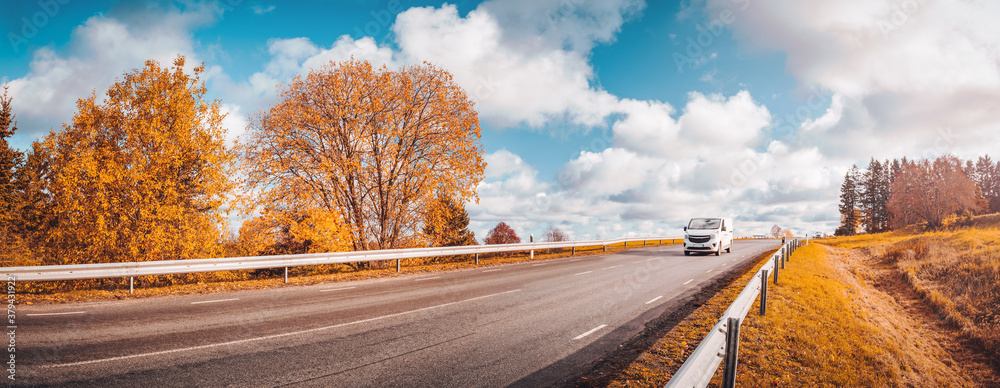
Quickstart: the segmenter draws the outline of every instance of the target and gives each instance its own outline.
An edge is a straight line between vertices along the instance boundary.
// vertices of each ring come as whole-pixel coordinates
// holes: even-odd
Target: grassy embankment
[[[136,277],[135,294],[129,294],[128,279],[109,279],[56,282],[23,282],[18,284],[18,302],[27,304],[126,299],[170,295],[178,295],[267,288],[337,282],[353,281],[494,266],[523,262],[555,259],[571,256],[571,249],[535,251],[534,259],[530,258],[529,252],[516,252],[508,254],[480,254],[480,265],[476,265],[471,255],[454,257],[403,259],[401,265],[401,272],[396,272],[395,261],[374,262],[372,268],[357,270],[345,264],[299,267],[289,268],[289,284],[284,284],[283,275],[253,275],[251,271],[227,271],[210,273]],[[583,256],[622,252],[634,248],[643,247],[642,243],[631,242],[607,246],[607,253],[602,246],[580,247],[576,248],[576,256]],[[680,240],[663,240],[662,245],[675,245]],[[650,240],[645,245],[651,247],[661,245],[655,240]]]
[[[780,276],[779,286],[771,284],[767,316],[759,316],[756,304],[742,326],[738,386],[1000,386],[996,362],[1000,357],[1000,256],[995,250],[1000,244],[1000,216],[978,218],[971,227],[931,233],[900,232],[823,240],[799,249]],[[685,360],[750,277],[748,273],[697,310],[619,374],[610,385],[661,387]],[[721,369],[712,384],[719,384]]]

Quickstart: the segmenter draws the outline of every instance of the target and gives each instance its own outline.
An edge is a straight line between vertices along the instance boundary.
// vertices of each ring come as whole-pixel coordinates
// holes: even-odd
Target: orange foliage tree
[[[225,135],[218,101],[209,102],[204,99],[206,89],[199,77],[204,71],[204,66],[195,67],[191,76],[184,71],[185,57],[179,56],[170,68],[163,68],[155,61],[147,61],[143,69],[131,71],[107,90],[106,102],[100,103],[95,95],[77,101],[78,112],[62,131],[50,133],[42,144],[44,151],[32,153],[51,155],[45,191],[51,194],[51,210],[58,220],[46,234],[52,264],[141,261],[206,257],[217,254],[225,215],[222,210],[234,185],[230,177],[236,156],[225,146]]]
[[[247,210],[262,210],[265,216],[280,217],[291,212],[312,214],[319,211],[330,217],[339,216],[350,235],[349,242],[354,250],[395,248],[426,244],[422,224],[429,205],[437,194],[461,202],[476,198],[475,189],[484,171],[478,116],[471,101],[447,72],[428,64],[404,67],[392,72],[385,67],[375,69],[367,61],[332,63],[294,79],[282,89],[279,101],[267,111],[254,116],[241,151],[250,193]]]
[[[932,161],[924,160],[917,162],[904,162],[892,185],[891,196],[887,206],[892,216],[892,224],[894,229],[924,221],[929,228],[935,229],[941,227],[945,218],[964,210],[977,210],[979,193],[975,183],[967,177],[962,167],[962,162],[953,156],[942,156]]]

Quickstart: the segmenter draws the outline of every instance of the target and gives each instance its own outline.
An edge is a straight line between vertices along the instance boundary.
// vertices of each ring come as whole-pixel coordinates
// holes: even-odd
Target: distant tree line
[[[854,165],[846,174],[841,188],[839,209],[842,219],[836,235],[853,235],[860,232],[875,233],[893,230],[915,224],[921,224],[930,229],[940,228],[948,217],[958,214],[969,216],[987,212],[1000,212],[1000,163],[995,162],[987,155],[963,162],[955,156],[945,155],[932,160],[910,160],[906,158],[881,161],[872,158],[866,170],[860,170]]]

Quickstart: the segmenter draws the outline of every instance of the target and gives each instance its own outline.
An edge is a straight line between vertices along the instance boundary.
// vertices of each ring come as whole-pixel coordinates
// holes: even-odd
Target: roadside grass
[[[532,260],[528,251],[505,254],[480,254],[480,265],[475,264],[474,255],[428,258],[406,259],[401,260],[401,272],[396,272],[396,261],[371,262],[370,268],[357,270],[345,264],[298,267],[289,267],[288,284],[284,283],[283,268],[273,273],[246,271],[226,271],[177,275],[147,276],[136,277],[134,293],[129,294],[129,279],[123,278],[49,282],[17,282],[17,301],[26,304],[65,303],[88,301],[117,300],[172,295],[197,294],[242,290],[261,289],[398,277],[420,274],[497,266],[533,261],[541,261],[569,257],[573,252],[569,249],[537,250]],[[608,244],[606,253],[602,246],[577,247],[575,256],[586,256],[616,253],[643,247],[643,243]],[[679,240],[663,240],[661,245],[657,240],[649,240],[645,247],[677,245]]]
[[[1000,216],[996,215],[979,216],[971,222],[971,226],[952,225],[944,230],[900,237],[885,238],[879,235],[847,237],[830,240],[831,246],[852,247],[859,245],[859,240],[866,240],[858,249],[892,270],[899,276],[933,308],[935,313],[981,347],[995,360],[1000,360],[1000,251],[1000,231],[997,227],[1000,222]]]
[[[920,306],[908,303],[905,297],[884,292],[874,282],[902,281],[900,276],[882,277],[860,251],[833,248],[813,243],[797,250],[779,276],[779,284],[769,283],[767,315],[759,316],[759,302],[755,303],[742,324],[737,386],[756,387],[799,386],[809,387],[822,386],[973,386],[987,382],[997,383],[996,376],[983,363],[970,361],[954,341],[954,334],[914,312]],[[609,386],[615,387],[662,387],[686,359],[753,274],[749,271],[692,314],[619,374]],[[828,240],[823,243],[861,247],[877,241],[906,241],[902,236],[887,235],[859,237],[862,241]],[[721,366],[709,386],[720,386],[722,374]]]
[[[755,275],[755,270],[774,254],[775,249],[758,256],[742,275],[738,277],[728,286],[720,290],[709,300],[696,309],[645,352],[611,379],[608,387],[662,387],[695,349],[705,335],[714,325],[746,284]]]

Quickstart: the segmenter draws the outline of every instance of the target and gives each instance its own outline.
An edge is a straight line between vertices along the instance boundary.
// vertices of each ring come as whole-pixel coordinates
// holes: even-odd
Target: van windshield
[[[688,229],[719,229],[721,222],[721,218],[693,218],[689,224]]]

